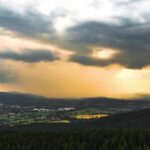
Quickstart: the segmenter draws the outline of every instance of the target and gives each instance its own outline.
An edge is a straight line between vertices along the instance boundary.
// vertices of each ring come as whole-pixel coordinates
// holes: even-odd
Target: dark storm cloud
[[[149,44],[150,38],[150,29],[149,24],[135,23],[129,20],[125,19],[119,19],[120,21],[120,25],[112,24],[108,24],[96,22],[86,22],[78,25],[69,29],[68,30],[68,35],[67,40],[72,44],[76,44],[83,45],[87,47],[94,46],[102,46],[116,48],[122,50],[126,49],[127,52],[130,48],[133,51],[138,48],[139,49],[145,45],[142,44]],[[82,52],[82,48],[78,50]],[[139,46],[140,44],[140,48]]]
[[[105,60],[99,60],[95,58],[90,57],[92,56],[80,55],[75,54],[70,57],[70,61],[76,62],[84,65],[90,66],[94,65],[92,66],[106,66],[110,64],[111,64],[111,63]]]
[[[71,56],[70,60],[73,61],[86,65],[89,65],[104,66],[117,63],[128,68],[141,68],[150,65],[150,26],[149,22],[143,23],[139,23],[131,21],[132,20],[124,19],[120,18],[120,24],[118,25],[112,24],[108,24],[96,22],[86,22],[78,25],[69,29],[68,30],[68,35],[67,39],[71,44],[75,46],[77,44],[80,46],[75,55]],[[120,52],[112,58],[106,61],[98,59],[93,58],[88,54],[93,51],[91,51],[92,47],[103,47],[116,49]],[[84,47],[84,49],[81,48]]]
[[[42,36],[44,34],[48,34],[54,31],[53,30],[52,24],[47,17],[44,16],[36,12],[36,13],[29,11],[26,12],[22,14],[20,13],[15,12],[11,10],[7,9],[3,7],[0,7],[0,27],[1,27],[8,30],[13,31],[17,33],[25,36],[38,37]]]
[[[10,51],[6,51],[0,52],[0,59],[7,59],[11,60],[20,61],[31,63],[33,63],[43,61],[53,61],[58,59],[58,56],[55,54],[47,50],[34,50],[24,49],[26,50],[22,50],[19,54],[19,52]]]
[[[142,23],[137,20],[123,18],[123,17],[114,18],[114,20],[118,20],[119,24],[113,23],[105,23],[93,21],[80,23],[77,25],[68,29],[65,34],[61,35],[55,34],[55,31],[53,27],[53,17],[49,18],[37,12],[26,11],[25,13],[20,13],[9,10],[3,7],[0,7],[0,27],[7,30],[14,31],[18,34],[25,36],[31,37],[37,39],[45,40],[50,43],[62,48],[70,50],[76,52],[76,54],[70,57],[70,61],[74,61],[82,64],[87,65],[105,66],[113,64],[119,64],[128,68],[142,68],[146,66],[150,65],[150,19],[149,14],[144,16],[145,21]],[[28,54],[24,52],[20,54],[11,52],[3,53],[3,59],[9,59],[20,60],[30,62],[42,61],[43,60],[49,61],[54,59],[52,54],[47,55],[44,51],[41,58],[38,53],[32,55],[32,53]],[[117,49],[120,52],[112,58],[104,61],[105,60],[96,59],[90,56],[94,47],[100,47]],[[0,53],[0,57],[2,60],[2,56]],[[129,3],[132,1],[128,1]]]
[[[100,66],[102,67],[114,64],[118,64],[127,68],[135,69],[139,69],[144,67],[150,65],[150,53],[148,54],[144,54],[141,56],[135,52],[136,53],[126,53],[118,54],[114,55],[114,57],[107,59],[109,60],[105,59],[101,59],[95,58],[91,56],[87,55],[74,54],[68,59],[71,61],[79,63],[84,65],[91,66]]]

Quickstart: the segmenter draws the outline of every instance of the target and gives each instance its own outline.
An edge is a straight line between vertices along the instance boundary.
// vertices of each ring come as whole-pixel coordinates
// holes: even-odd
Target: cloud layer
[[[18,3],[14,0],[14,5],[10,5],[10,8],[8,8],[9,4],[7,4],[3,0],[0,9],[0,27],[5,30],[13,31],[18,35],[24,37],[30,37],[39,40],[44,41],[48,43],[67,50],[75,52],[75,54],[68,59],[70,60],[84,65],[105,66],[113,64],[119,64],[124,67],[133,69],[142,68],[150,65],[150,26],[149,28],[150,20],[150,13],[146,6],[150,4],[148,0],[144,2],[140,0],[135,2],[128,0],[121,1],[119,0],[114,0],[112,1],[108,0],[104,2],[100,0],[94,1],[90,0],[86,2],[83,2],[79,8],[73,7],[69,1],[65,0],[63,2],[68,2],[70,7],[65,3],[62,5],[53,1],[51,3],[53,7],[45,7],[50,3],[44,2],[46,5],[42,5],[39,0],[37,3],[38,5],[33,6],[33,3],[27,2],[23,5],[22,3]],[[4,52],[0,54],[0,58],[6,59],[20,60],[24,61],[33,62],[44,60],[51,60],[55,59],[53,55],[45,51],[29,52],[24,51],[20,54],[11,52]],[[94,48],[110,48],[115,49],[120,52],[112,58],[107,60],[100,60],[94,58],[90,55]],[[80,13],[78,20],[72,10],[78,10]],[[24,8],[23,11],[16,11],[14,6],[20,6]],[[134,11],[130,16],[126,10],[130,11],[129,12],[133,9],[138,10],[137,15]],[[97,18],[92,17],[90,13],[97,13]],[[66,30],[60,34],[56,32],[60,30],[58,28]],[[85,12],[82,13],[80,12],[82,7],[85,7]],[[44,8],[48,10],[49,14],[45,14]],[[102,4],[105,9],[100,8]],[[143,10],[142,4],[146,7]],[[32,11],[28,9],[32,7]],[[114,12],[115,8],[117,13]],[[87,19],[88,13],[89,12],[89,16]],[[38,6],[44,6],[41,8]]]
[[[4,60],[5,59],[10,60],[21,61],[25,62],[32,63],[43,61],[53,61],[58,59],[58,56],[55,54],[47,50],[32,50],[26,49],[24,50],[20,51],[22,52],[6,51],[0,52],[0,59]]]
[[[72,56],[71,56],[70,60],[83,64],[88,65],[104,66],[112,64],[119,64],[128,68],[142,68],[146,66],[150,65],[150,35],[150,31],[149,22],[147,23],[138,23],[125,19],[121,19],[120,21],[120,25],[104,24],[105,23],[93,22],[87,22],[74,27],[69,29],[68,31],[69,37],[68,39],[71,44],[75,46],[76,45],[80,45],[76,54]],[[119,52],[110,59],[106,60],[100,60],[92,58],[92,56],[89,56],[89,53],[92,52],[92,47],[107,48],[117,49],[115,50]]]
[[[41,38],[46,35],[48,34],[49,36],[53,30],[52,24],[48,18],[37,12],[35,12],[28,10],[22,13],[16,12],[15,11],[1,6],[0,9],[0,27],[1,27],[7,30],[12,31],[18,34],[23,36],[34,37]]]

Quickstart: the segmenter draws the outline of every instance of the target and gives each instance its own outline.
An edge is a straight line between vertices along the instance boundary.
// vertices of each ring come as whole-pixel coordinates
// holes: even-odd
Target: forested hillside
[[[71,129],[73,130],[69,130],[57,131],[56,130],[45,132],[1,132],[0,135],[0,150],[150,150],[150,131],[148,130],[128,130],[124,129],[124,130],[119,129],[115,130],[97,129],[82,129],[75,130],[77,129]]]

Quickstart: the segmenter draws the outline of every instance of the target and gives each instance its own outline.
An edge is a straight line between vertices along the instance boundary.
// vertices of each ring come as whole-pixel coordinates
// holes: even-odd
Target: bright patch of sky
[[[76,23],[93,20],[94,21],[108,22],[115,23],[119,23],[117,19],[121,17],[133,19],[134,21],[143,22],[147,21],[147,16],[149,13],[150,4],[150,0],[139,0],[133,1],[135,0],[49,0],[51,1],[43,0],[10,0],[0,0],[0,5],[4,7],[8,7],[9,9],[13,9],[14,11],[18,11],[23,13],[25,11],[37,11],[45,15],[49,16],[49,19],[52,20],[57,31],[61,33],[62,32],[67,28],[76,24]]]

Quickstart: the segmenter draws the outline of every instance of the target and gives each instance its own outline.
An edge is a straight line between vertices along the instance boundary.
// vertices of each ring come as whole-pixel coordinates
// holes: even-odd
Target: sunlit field
[[[91,114],[87,115],[77,115],[73,117],[76,119],[96,119],[105,117],[109,116],[106,114]]]

